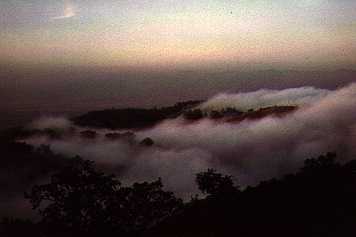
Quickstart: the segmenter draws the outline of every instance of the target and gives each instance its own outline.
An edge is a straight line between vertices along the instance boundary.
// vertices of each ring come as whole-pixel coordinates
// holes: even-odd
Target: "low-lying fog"
[[[331,151],[346,159],[355,158],[356,150],[356,83],[334,91],[310,87],[293,88],[282,90],[259,90],[254,92],[233,94],[220,94],[203,103],[200,108],[205,110],[220,109],[231,107],[243,110],[276,105],[298,105],[297,110],[282,117],[269,116],[258,120],[245,120],[237,123],[228,123],[205,119],[190,123],[181,118],[166,120],[150,129],[135,131],[131,139],[108,139],[105,134],[114,132],[123,133],[128,131],[112,131],[101,129],[95,130],[98,135],[92,139],[80,137],[80,132],[89,129],[74,126],[70,121],[64,118],[43,118],[34,122],[29,126],[40,129],[51,128],[64,132],[63,139],[54,139],[44,136],[37,136],[29,138],[26,142],[34,145],[49,144],[53,151],[71,156],[79,155],[86,159],[94,160],[101,167],[117,174],[123,182],[130,183],[136,181],[151,180],[161,176],[166,188],[175,192],[182,197],[188,198],[198,192],[194,183],[195,174],[208,168],[213,168],[234,176],[237,183],[243,186],[255,184],[260,181],[292,172],[302,165],[305,159]],[[154,140],[153,146],[139,145],[140,141],[148,137]]]

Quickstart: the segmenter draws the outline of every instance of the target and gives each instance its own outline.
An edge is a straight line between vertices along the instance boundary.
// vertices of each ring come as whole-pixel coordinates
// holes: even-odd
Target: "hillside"
[[[269,116],[275,116],[280,117],[296,110],[298,106],[274,106],[248,110],[244,111],[237,110],[233,108],[226,108],[219,111],[203,111],[197,106],[203,101],[188,101],[186,102],[179,102],[172,106],[168,107],[146,109],[140,108],[112,109],[90,112],[72,119],[75,125],[96,128],[119,129],[139,129],[151,127],[166,119],[173,119],[181,116],[188,122],[207,118],[214,120],[228,122],[239,122],[248,119],[260,119]]]

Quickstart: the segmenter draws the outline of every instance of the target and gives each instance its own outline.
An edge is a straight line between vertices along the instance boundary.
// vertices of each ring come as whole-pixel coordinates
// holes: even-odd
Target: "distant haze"
[[[220,93],[231,93],[257,90],[261,88],[270,89],[280,89],[305,86],[313,86],[324,89],[335,89],[356,80],[356,71],[348,70],[322,71],[283,71],[271,70],[249,71],[232,70],[148,71],[139,70],[135,71],[94,70],[85,68],[33,69],[12,70],[8,68],[1,68],[0,73],[0,109],[2,116],[0,120],[2,128],[21,124],[43,115],[65,115],[70,116],[98,109],[132,107],[149,107],[170,105],[179,101],[190,100],[203,100]]]

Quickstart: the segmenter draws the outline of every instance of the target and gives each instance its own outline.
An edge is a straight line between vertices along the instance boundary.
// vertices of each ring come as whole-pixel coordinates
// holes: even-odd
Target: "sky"
[[[336,89],[356,80],[356,1],[350,0],[158,0],[0,0],[0,113],[4,115],[0,119],[0,128],[22,124],[31,120],[35,117],[50,114],[71,116],[93,110],[110,108],[167,106],[184,100],[203,100],[223,92],[241,92],[262,89],[282,89],[305,86],[312,86],[325,89]]]
[[[66,65],[92,67],[133,68],[208,67],[212,65],[267,66],[278,68],[354,68],[356,64],[356,1],[350,0],[188,0],[106,0],[102,1],[90,0],[0,0],[0,63],[7,65],[53,66]]]

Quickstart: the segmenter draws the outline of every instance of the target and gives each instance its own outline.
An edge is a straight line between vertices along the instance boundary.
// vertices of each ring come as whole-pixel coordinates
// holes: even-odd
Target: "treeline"
[[[273,236],[299,236],[355,236],[356,232],[356,161],[351,161],[343,165],[336,162],[334,154],[329,154],[313,159],[306,160],[303,167],[295,174],[286,175],[285,177],[262,182],[255,187],[248,187],[242,190],[238,188],[233,189],[229,184],[225,188],[219,189],[221,182],[209,182],[217,185],[210,185],[216,192],[209,192],[205,199],[194,201],[186,205],[182,212],[167,220],[151,232],[151,236]],[[231,183],[229,180],[221,183]],[[203,176],[208,174],[203,172]],[[220,175],[218,180],[222,180]]]
[[[140,129],[153,126],[166,119],[176,118],[181,116],[188,121],[194,121],[206,118],[212,119],[214,120],[225,119],[225,122],[238,122],[247,119],[259,119],[268,116],[282,116],[291,112],[298,108],[295,106],[273,106],[256,109],[250,109],[246,111],[241,111],[230,107],[217,110],[203,110],[196,107],[203,102],[201,101],[189,101],[177,103],[173,106],[169,107],[146,109],[138,108],[116,109],[111,109],[99,111],[93,111],[74,118],[72,120],[76,125],[95,128],[122,129]]]
[[[260,119],[264,117],[273,115],[274,116],[280,117],[285,115],[296,110],[298,106],[272,106],[268,107],[265,107],[257,109],[250,109],[246,111],[237,110],[237,109],[229,107],[219,110],[204,111],[200,109],[195,108],[188,110],[184,111],[183,116],[186,120],[199,120],[205,118],[213,119],[214,120],[225,119],[225,122],[239,122],[249,118],[251,120],[256,119]]]
[[[195,196],[188,202],[184,203],[171,192],[165,190],[160,179],[152,182],[136,183],[130,186],[123,186],[115,176],[106,174],[97,170],[94,163],[77,157],[70,160],[54,174],[47,184],[34,186],[25,196],[40,216],[40,220],[35,222],[5,218],[2,222],[0,236],[47,236],[51,237],[66,236],[232,236],[356,236],[356,160],[343,164],[337,163],[335,154],[329,153],[320,157],[306,160],[303,167],[294,174],[287,175],[282,178],[265,181],[254,187],[241,188],[233,182],[231,176],[221,174],[211,169],[196,175],[196,182],[203,196]]]
[[[171,118],[175,118],[181,115],[184,110],[192,108],[196,106],[203,101],[188,101],[186,102],[181,102],[177,103],[173,106],[167,107],[146,109],[140,108],[113,109],[109,109],[100,111],[95,111],[89,112],[83,115],[73,118],[72,120],[76,125],[97,128],[122,129],[137,129],[149,127],[154,125],[160,122],[165,119]]]

